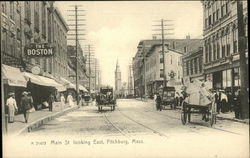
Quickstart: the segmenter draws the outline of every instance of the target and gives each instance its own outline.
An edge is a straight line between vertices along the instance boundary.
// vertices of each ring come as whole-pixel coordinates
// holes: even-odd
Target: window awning
[[[24,77],[23,73],[17,68],[9,66],[2,64],[3,75],[3,79],[5,83],[6,81],[8,85],[12,86],[23,87],[27,87],[27,82]]]
[[[55,87],[58,91],[65,91],[66,89],[67,88],[62,85],[56,82],[55,80],[45,77],[32,74],[33,73],[24,72],[24,76],[28,79],[26,80],[30,80],[32,83],[40,85],[45,86]]]

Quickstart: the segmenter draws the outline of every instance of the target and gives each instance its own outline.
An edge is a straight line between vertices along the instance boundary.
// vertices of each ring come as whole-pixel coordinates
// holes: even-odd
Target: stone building
[[[218,89],[224,89],[228,88],[232,90],[240,86],[240,81],[239,68],[240,64],[238,46],[239,42],[237,18],[238,11],[237,8],[237,1],[233,0],[231,1],[202,1],[203,9],[204,23],[203,27],[204,43],[204,52],[203,54],[205,79],[213,83],[213,88]],[[246,41],[246,48],[245,52],[248,60],[248,48],[247,44],[248,34],[247,5],[247,1],[242,1],[243,5],[244,25],[244,29]]]

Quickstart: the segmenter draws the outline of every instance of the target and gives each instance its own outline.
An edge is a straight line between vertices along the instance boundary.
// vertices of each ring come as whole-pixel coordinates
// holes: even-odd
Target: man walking
[[[48,100],[49,107],[49,111],[51,111],[52,113],[53,107],[54,98],[53,93],[51,93]]]
[[[161,105],[161,98],[158,92],[156,100],[156,109],[161,111],[162,110]]]

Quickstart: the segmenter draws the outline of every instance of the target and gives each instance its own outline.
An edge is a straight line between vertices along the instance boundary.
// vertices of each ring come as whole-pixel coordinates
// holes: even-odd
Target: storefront
[[[240,85],[240,72],[239,67],[234,67],[236,68],[228,69],[224,70],[215,72],[208,74],[206,74],[205,79],[206,77],[206,81],[212,81],[213,85],[213,89],[222,89],[227,90],[234,91],[238,89],[239,89]]]
[[[27,85],[27,81],[26,81],[22,72],[21,72],[19,68],[17,68],[9,66],[2,64],[2,68],[4,88],[4,101],[6,104],[6,101],[10,92],[14,92],[15,93],[15,97],[17,104],[18,107],[20,107],[20,100],[22,95],[22,92],[26,90]],[[22,108],[18,108],[20,109]]]
[[[49,96],[51,93],[55,96],[53,97],[56,98],[58,91],[66,90],[67,89],[62,87],[64,86],[51,79],[46,77],[41,76],[26,72],[24,72],[24,75],[27,81],[28,81],[27,88],[28,91],[31,92],[33,98],[34,104],[35,109],[38,110],[45,108],[46,108],[43,104],[43,102],[48,102]],[[57,101],[59,100],[54,100]]]

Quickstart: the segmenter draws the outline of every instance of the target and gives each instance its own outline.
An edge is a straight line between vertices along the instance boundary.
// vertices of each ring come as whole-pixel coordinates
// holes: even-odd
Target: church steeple
[[[120,93],[121,85],[121,73],[119,63],[117,58],[115,73],[115,88],[116,94],[119,94]]]

